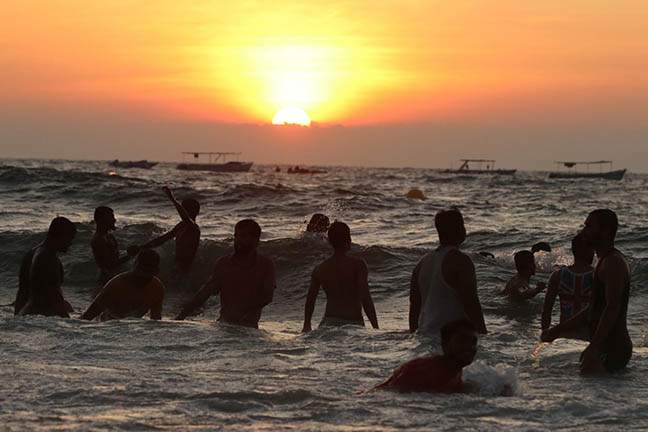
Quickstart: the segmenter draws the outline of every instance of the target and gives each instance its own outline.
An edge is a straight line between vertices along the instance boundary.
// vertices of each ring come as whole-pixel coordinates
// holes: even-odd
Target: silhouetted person
[[[462,378],[462,369],[473,362],[477,351],[477,333],[471,321],[465,319],[445,324],[440,330],[443,354],[414,359],[397,368],[389,379],[375,388],[404,392],[441,392],[445,393],[462,392],[464,385]]]
[[[130,253],[120,257],[118,244],[116,239],[111,232],[116,229],[115,225],[116,221],[113,209],[109,207],[102,206],[95,208],[94,219],[96,226],[96,230],[91,241],[91,246],[95,262],[99,270],[99,282],[103,285],[111,278],[118,273],[121,266],[132,258],[137,252],[137,248],[129,248]]]
[[[96,297],[86,311],[82,314],[81,319],[92,320],[99,315],[101,321],[131,317],[141,318],[150,311],[150,318],[156,320],[161,319],[164,294],[164,285],[156,276],[159,272],[160,257],[156,251],[147,249],[141,251],[137,256],[132,270],[119,274],[110,280]]]
[[[610,209],[599,209],[590,213],[586,220],[582,233],[596,252],[598,260],[594,273],[592,296],[589,307],[565,322],[542,332],[541,339],[546,342],[568,335],[584,323],[589,328],[590,343],[581,356],[581,373],[588,374],[607,372],[611,373],[625,368],[631,357],[633,346],[627,328],[627,313],[630,285],[630,270],[623,256],[614,246],[618,223],[617,215]]]
[[[306,231],[314,233],[325,233],[328,231],[330,224],[330,220],[326,215],[319,213],[314,213],[307,225]]]
[[[246,219],[236,223],[234,237],[234,252],[230,255],[221,257],[217,260],[211,277],[196,294],[192,300],[186,304],[176,319],[181,320],[190,315],[198,308],[202,306],[211,295],[220,293],[220,316],[218,320],[231,324],[257,328],[263,307],[271,302],[276,285],[274,264],[269,258],[257,252],[257,248],[260,240],[261,228],[254,220]]]
[[[342,325],[349,324],[365,326],[362,313],[363,308],[373,327],[377,329],[378,325],[375,309],[368,286],[368,271],[366,263],[361,259],[348,256],[347,252],[351,249],[351,236],[349,227],[341,222],[334,222],[328,230],[328,239],[334,250],[333,255],[317,266],[313,272],[305,306],[305,316],[303,332],[311,331],[311,321],[316,299],[320,288],[325,290],[327,301],[324,317],[320,325]]]
[[[543,330],[551,327],[552,310],[557,296],[560,303],[560,323],[564,322],[588,307],[591,299],[593,280],[593,269],[592,265],[594,254],[594,250],[581,232],[571,240],[571,250],[574,257],[574,263],[569,266],[564,266],[553,272],[549,279],[548,289],[544,301],[541,324]]]
[[[181,204],[177,201],[172,192],[168,187],[164,187],[163,190],[176,209],[182,220],[172,230],[157,238],[141,246],[141,249],[155,248],[174,238],[175,238],[175,261],[178,269],[183,273],[188,273],[190,270],[199,246],[201,232],[199,227],[196,222],[196,218],[200,210],[200,205],[198,201],[194,199],[184,199]]]
[[[57,254],[67,252],[76,234],[76,227],[69,219],[62,217],[57,217],[52,220],[45,240],[25,255],[21,264],[19,278],[19,288],[14,306],[14,315],[39,315],[68,317],[72,309],[70,305],[63,297],[62,288],[64,277],[63,266]]]
[[[439,211],[435,217],[435,224],[439,237],[440,244],[437,249],[425,255],[414,269],[410,286],[410,302],[409,323],[411,332],[417,331],[431,335],[437,335],[442,327],[449,322],[467,318],[471,321],[479,333],[487,333],[482,311],[477,292],[475,269],[471,258],[459,250],[459,246],[466,240],[466,230],[461,212],[455,209]]]
[[[539,282],[536,288],[530,288],[530,280],[532,276],[536,274],[536,267],[534,255],[531,251],[518,251],[514,254],[514,258],[517,274],[512,277],[500,294],[517,301],[523,301],[534,297],[546,288],[545,282]]]

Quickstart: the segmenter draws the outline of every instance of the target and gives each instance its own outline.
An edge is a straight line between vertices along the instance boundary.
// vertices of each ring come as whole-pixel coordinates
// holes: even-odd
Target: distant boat
[[[202,162],[196,162],[190,163],[184,162],[177,165],[177,170],[199,171],[222,172],[248,172],[253,164],[252,162],[226,161],[227,157],[232,156],[240,156],[242,153],[224,152],[183,152],[183,160],[187,155],[191,155],[196,161],[200,156],[204,155],[208,156],[208,161]]]
[[[108,163],[113,167],[122,168],[130,168],[151,169],[159,163],[157,162],[151,162],[146,160],[134,161],[124,161],[114,160]]]
[[[559,170],[561,165],[568,169],[564,171],[549,172],[549,178],[565,179],[584,178],[598,178],[612,180],[622,180],[627,170],[626,169],[616,170],[612,170],[613,161],[587,161],[583,162],[567,161],[555,161]],[[590,171],[591,166],[596,166],[597,164],[600,168],[599,171]],[[580,165],[586,167],[586,171],[579,171],[575,168]],[[609,170],[604,172],[601,168],[605,165],[609,165]]]
[[[325,174],[328,172],[324,170],[312,169],[302,168],[298,166],[288,168],[287,173],[290,174]]]
[[[452,169],[442,170],[441,173],[454,174],[478,174],[501,175],[514,175],[517,170],[515,169],[495,169],[496,160],[478,159],[460,159],[461,164],[458,169]],[[476,168],[472,164],[476,164]]]

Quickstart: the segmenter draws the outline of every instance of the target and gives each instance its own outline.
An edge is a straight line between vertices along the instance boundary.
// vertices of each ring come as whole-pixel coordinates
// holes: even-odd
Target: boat
[[[157,162],[151,162],[146,160],[134,161],[121,161],[116,159],[110,162],[109,161],[109,165],[119,168],[130,168],[151,169],[159,163]]]
[[[517,170],[515,169],[495,169],[496,160],[482,159],[460,159],[461,164],[458,169],[452,169],[442,170],[441,173],[452,174],[478,174],[501,175],[514,175]],[[477,168],[473,168],[472,164],[476,164]]]
[[[557,171],[551,172],[549,174],[549,178],[562,179],[587,178],[598,178],[612,180],[622,180],[627,170],[626,169],[614,170],[612,161],[600,160],[602,161],[583,161],[579,162],[575,161],[554,161],[557,166]],[[586,171],[580,171],[576,168],[579,166],[586,166]],[[599,171],[591,171],[591,166],[599,166]],[[607,171],[603,171],[603,165],[608,165],[609,167]],[[568,170],[558,171],[561,166]]]
[[[328,172],[324,170],[312,169],[302,168],[298,166],[293,167],[289,167],[286,172],[289,174],[325,174]]]
[[[253,164],[252,162],[228,161],[226,159],[231,156],[239,157],[242,153],[228,152],[183,152],[183,162],[177,165],[177,170],[199,171],[222,172],[248,172]],[[207,156],[209,161],[203,162],[185,162],[184,159],[189,155],[195,160],[200,159],[201,156]]]

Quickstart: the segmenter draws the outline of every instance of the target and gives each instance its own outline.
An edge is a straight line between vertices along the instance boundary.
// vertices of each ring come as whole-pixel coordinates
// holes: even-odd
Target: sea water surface
[[[62,256],[66,274],[64,293],[79,315],[97,292],[96,272],[89,246],[94,208],[102,204],[115,208],[120,246],[141,243],[171,228],[179,220],[160,188],[169,184],[180,198],[191,196],[200,199],[202,240],[190,288],[175,287],[171,273],[173,244],[161,248],[167,293],[163,322],[128,320],[103,323],[43,317],[13,317],[11,306],[0,307],[0,430],[322,430],[326,431],[385,430],[639,430],[648,428],[648,356],[646,331],[648,299],[648,175],[629,174],[622,182],[548,180],[545,173],[519,173],[515,177],[453,176],[426,169],[382,169],[330,167],[324,175],[292,175],[274,172],[274,166],[254,166],[250,173],[234,174],[180,172],[170,163],[148,170],[115,170],[104,162],[0,160],[0,304],[12,303],[16,292],[18,267],[23,254],[41,240],[51,218],[64,214],[79,224],[79,233],[69,253]],[[627,371],[608,378],[583,378],[578,375],[578,356],[586,343],[561,339],[550,345],[537,344],[542,295],[525,305],[513,305],[496,294],[514,272],[512,253],[541,240],[551,242],[554,252],[539,255],[537,281],[546,280],[555,265],[570,262],[569,240],[580,228],[589,210],[607,206],[617,211],[621,222],[617,244],[633,268],[628,323],[635,350]],[[408,333],[408,283],[414,266],[423,254],[437,245],[432,219],[437,210],[456,205],[463,211],[469,233],[464,248],[475,261],[480,296],[489,333],[480,339],[478,359],[464,374],[482,388],[469,394],[448,395],[365,392],[386,378],[401,363],[436,350],[428,340]],[[306,290],[313,267],[331,252],[324,238],[304,234],[305,221],[316,211],[350,224],[354,243],[352,253],[366,260],[381,330],[346,327],[300,334]],[[245,217],[255,218],[263,228],[260,250],[273,258],[277,268],[277,287],[273,303],[265,308],[259,330],[216,324],[218,298],[210,299],[203,313],[185,322],[171,321],[180,306],[208,276],[215,259],[231,250],[234,222]],[[422,202],[404,197],[410,188],[420,188],[428,198]],[[326,297],[321,292],[314,318],[314,328],[321,317]],[[497,396],[506,385],[515,389],[512,397]],[[494,259],[478,254],[492,251]]]

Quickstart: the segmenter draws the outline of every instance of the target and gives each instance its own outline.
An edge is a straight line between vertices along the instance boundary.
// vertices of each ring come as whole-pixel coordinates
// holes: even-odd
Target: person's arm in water
[[[102,290],[94,299],[90,306],[86,310],[80,317],[80,319],[92,321],[103,312],[106,310],[110,294],[110,284],[107,284]]]
[[[208,280],[194,296],[189,302],[184,305],[180,313],[176,316],[175,320],[184,320],[187,316],[191,316],[194,311],[205,303],[211,295],[216,294],[220,291],[219,272],[219,264],[217,261],[214,271]]]
[[[547,329],[551,326],[552,312],[553,308],[558,292],[559,285],[560,281],[560,271],[554,271],[550,277],[547,292],[545,296],[541,318],[541,329],[543,330]]]
[[[149,315],[151,320],[162,320],[162,313],[164,297],[164,287],[161,282],[157,281],[156,287],[156,291],[152,296]]]
[[[474,265],[469,256],[457,250],[448,253],[443,263],[442,268],[443,277],[456,291],[463,306],[468,319],[474,324],[478,333],[483,334],[487,333],[483,314],[478,296],[475,270]]]
[[[419,263],[415,268],[412,274],[410,285],[410,293],[409,298],[410,298],[409,321],[409,330],[413,333],[417,331],[419,318],[421,307],[421,296],[418,281],[419,273],[421,264]]]
[[[374,329],[378,329],[379,327],[375,307],[370,292],[368,282],[368,269],[366,264],[363,260],[359,260],[359,268],[357,274],[357,282],[358,286],[363,308]]]
[[[321,285],[318,275],[319,265],[313,272],[311,276],[311,280],[309,289],[307,294],[304,311],[304,323],[302,331],[304,333],[312,331],[311,323],[316,301]]]
[[[567,320],[552,327],[543,330],[540,338],[542,342],[552,342],[556,339],[563,337],[563,335],[568,334],[587,324],[587,321],[589,313],[589,307],[582,310]]]
[[[605,259],[604,266],[601,270],[604,274],[602,278],[605,285],[605,306],[597,327],[588,347],[584,350],[581,365],[581,372],[585,373],[597,371],[601,365],[600,353],[604,342],[606,341],[617,322],[618,317],[622,310],[622,299],[625,288],[626,280],[626,275],[628,271],[627,265],[622,258],[615,254]]]

